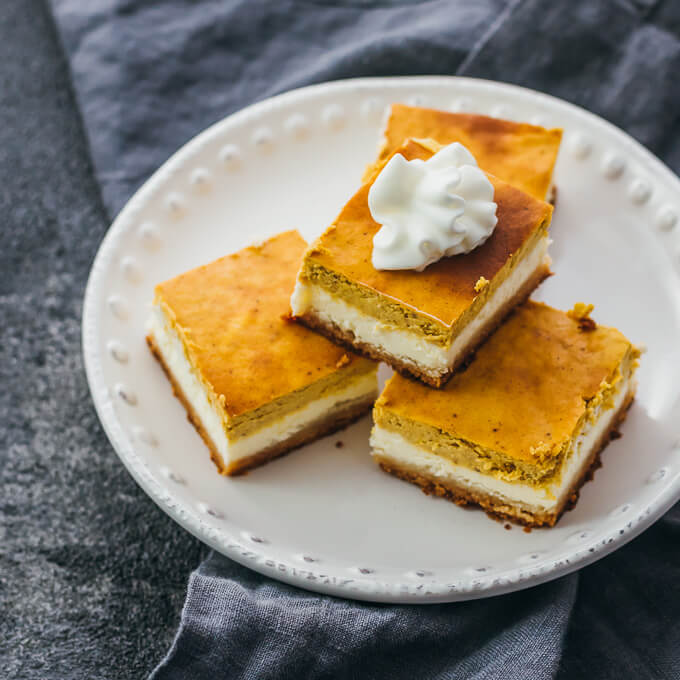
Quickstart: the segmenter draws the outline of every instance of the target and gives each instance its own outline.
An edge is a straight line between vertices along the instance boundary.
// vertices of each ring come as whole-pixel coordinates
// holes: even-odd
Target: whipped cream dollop
[[[413,269],[420,271],[443,257],[470,252],[489,238],[497,223],[493,186],[483,171],[479,168],[473,155],[461,143],[453,143],[442,148],[426,161],[418,159],[407,161],[402,154],[395,154],[378,175],[369,191],[368,203],[373,219],[382,226],[373,238],[372,265],[379,270]]]

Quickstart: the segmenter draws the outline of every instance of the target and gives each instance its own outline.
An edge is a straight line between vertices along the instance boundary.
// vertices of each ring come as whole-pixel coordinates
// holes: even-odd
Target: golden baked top
[[[482,169],[540,199],[544,199],[551,184],[553,171],[562,138],[562,129],[551,129],[469,113],[454,113],[393,103],[384,133],[385,141],[375,165],[380,164],[409,138],[431,138],[444,145],[460,141],[473,155]],[[368,167],[366,180],[375,167]]]
[[[481,277],[491,282],[511,256],[519,250],[537,230],[548,225],[552,214],[551,206],[490,175],[495,190],[498,222],[493,233],[484,244],[467,254],[443,258],[420,272],[412,270],[388,271],[375,270],[371,260],[374,234],[381,228],[373,219],[367,201],[370,183],[363,185],[344,207],[334,222],[312,246],[305,257],[304,267],[314,263],[338,273],[347,279],[378,292],[446,326],[451,326],[483,290],[475,289]],[[395,152],[403,154],[406,159],[429,159],[437,148],[428,140],[409,140]]]
[[[369,370],[374,363],[345,351],[323,337],[287,319],[290,297],[301,260],[307,245],[297,231],[289,231],[278,235],[257,246],[252,246],[185,273],[158,285],[155,290],[156,298],[183,338],[189,358],[218,395],[224,395],[227,415],[234,417],[257,408],[288,393],[301,389],[342,369]]]
[[[603,382],[612,382],[623,360],[636,358],[639,352],[618,330],[597,325],[540,303],[530,301],[519,306],[511,316],[479,350],[466,370],[454,375],[442,389],[436,390],[396,374],[388,382],[376,405],[376,411],[384,410],[411,421],[421,422],[488,450],[498,451],[511,458],[538,463],[557,454],[572,435],[585,412],[587,403],[603,389]]]

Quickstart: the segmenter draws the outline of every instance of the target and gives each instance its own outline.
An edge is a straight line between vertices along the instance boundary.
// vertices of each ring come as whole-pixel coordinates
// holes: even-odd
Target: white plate
[[[302,89],[256,104],[212,126],[181,149],[139,190],[112,225],[94,262],[85,298],[83,338],[87,374],[98,414],[117,453],[141,486],[172,518],[216,550],[264,574],[311,590],[360,599],[396,602],[436,602],[484,597],[527,587],[570,572],[613,551],[652,523],[680,497],[680,400],[680,294],[677,222],[680,209],[680,181],[644,148],[602,119],[557,99],[520,88],[485,81],[448,77],[418,77],[343,81]],[[619,327],[632,341],[648,345],[639,373],[639,395],[623,428],[624,437],[610,445],[603,456],[604,468],[584,487],[579,504],[551,530],[507,530],[480,511],[461,509],[380,472],[368,456],[369,419],[239,478],[220,478],[144,341],[144,328],[155,283],[244,246],[256,238],[295,226],[310,239],[329,223],[356,187],[365,165],[375,154],[385,105],[398,101],[490,114],[564,128],[565,136],[555,175],[560,194],[552,229],[555,276],[542,285],[539,297],[564,310],[578,300],[596,303],[596,320]]]

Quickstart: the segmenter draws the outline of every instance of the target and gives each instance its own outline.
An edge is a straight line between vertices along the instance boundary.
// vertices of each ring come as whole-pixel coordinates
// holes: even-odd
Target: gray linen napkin
[[[50,0],[72,70],[105,206],[115,215],[137,186],[174,150],[207,125],[253,101],[300,85],[353,76],[455,73],[515,82],[552,93],[592,109],[628,130],[676,169],[680,170],[680,4],[675,2],[566,0],[552,3],[527,0],[397,2],[263,1],[216,2],[115,0],[93,4],[70,0]],[[207,678],[675,678],[680,677],[680,511],[677,507],[645,535],[617,553],[578,573],[526,591],[481,601],[424,607],[373,605],[320,596],[275,583],[214,553],[192,574],[178,634],[170,652],[152,675],[156,680]]]

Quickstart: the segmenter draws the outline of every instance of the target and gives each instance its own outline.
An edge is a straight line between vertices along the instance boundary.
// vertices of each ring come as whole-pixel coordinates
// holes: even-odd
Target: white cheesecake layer
[[[320,286],[298,280],[291,298],[292,315],[301,316],[309,313],[324,323],[339,327],[342,331],[352,333],[356,340],[376,348],[381,352],[408,365],[413,365],[436,378],[448,372],[458,356],[493,319],[502,307],[514,296],[539,268],[551,264],[546,251],[551,240],[546,236],[539,240],[497,289],[475,317],[465,326],[448,347],[440,345],[425,338],[422,334],[389,326],[337,297],[333,296]]]
[[[165,364],[210,438],[226,465],[260,452],[291,437],[304,428],[329,418],[335,409],[344,408],[350,402],[377,399],[377,370],[354,377],[341,389],[308,403],[296,411],[290,412],[274,423],[259,429],[247,436],[232,440],[228,438],[221,411],[212,404],[204,386],[186,356],[183,344],[176,331],[168,324],[161,308],[154,304],[148,326],[148,330],[164,360]]]
[[[372,429],[370,442],[373,454],[394,463],[395,467],[403,466],[417,470],[425,477],[444,484],[448,482],[467,489],[495,497],[510,504],[519,503],[542,512],[549,512],[557,508],[583,471],[583,467],[602,437],[612,425],[630,390],[630,379],[620,382],[620,387],[615,396],[613,407],[596,415],[595,421],[586,425],[576,441],[572,455],[567,459],[559,482],[540,489],[521,482],[510,482],[487,475],[456,464],[410,442],[399,434],[376,425]]]

